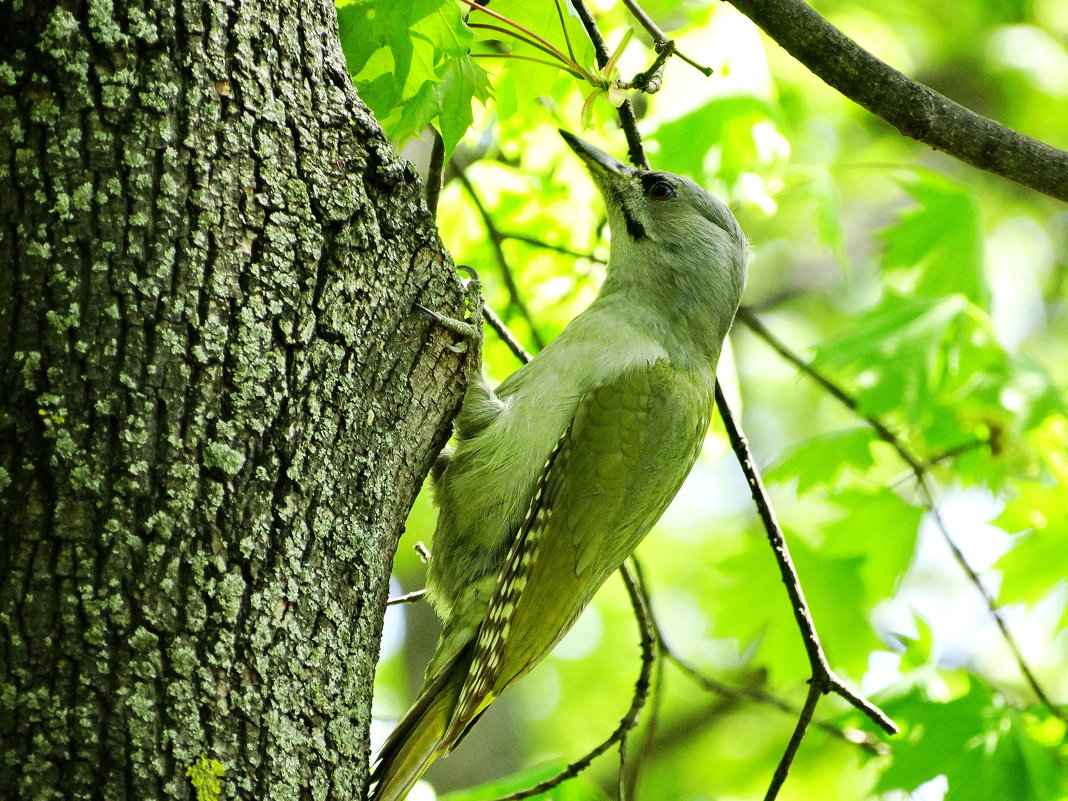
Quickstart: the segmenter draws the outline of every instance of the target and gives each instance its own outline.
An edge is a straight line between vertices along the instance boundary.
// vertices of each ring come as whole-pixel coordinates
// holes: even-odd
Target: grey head
[[[677,308],[679,317],[711,322],[725,320],[725,326],[712,324],[721,340],[734,316],[745,283],[748,253],[747,240],[734,216],[723,202],[686,177],[667,172],[632,168],[578,137],[561,130],[562,137],[584,162],[604,198],[612,235],[607,288],[612,284],[628,285],[631,290],[638,288],[652,300]]]

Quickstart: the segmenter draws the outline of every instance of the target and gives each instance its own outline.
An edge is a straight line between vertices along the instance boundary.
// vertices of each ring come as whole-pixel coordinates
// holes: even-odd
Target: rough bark
[[[332,3],[193,0],[26,2],[0,6],[0,548],[0,799],[183,799],[196,795],[185,770],[203,754],[224,764],[222,798],[359,798],[366,775],[370,690],[390,561],[408,509],[461,397],[464,359],[446,348],[453,336],[435,327],[414,303],[462,317],[463,298],[408,166],[398,162],[352,88],[339,50]]]

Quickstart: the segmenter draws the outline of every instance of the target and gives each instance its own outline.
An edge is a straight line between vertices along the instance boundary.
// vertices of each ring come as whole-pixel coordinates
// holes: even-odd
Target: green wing
[[[693,465],[708,426],[713,390],[706,377],[659,360],[585,393],[568,428],[547,461],[532,498],[530,507],[510,550],[476,638],[472,662],[443,743],[450,750],[485,707],[513,681],[534,666],[562,638],[606,578],[619,567],[664,512]]]

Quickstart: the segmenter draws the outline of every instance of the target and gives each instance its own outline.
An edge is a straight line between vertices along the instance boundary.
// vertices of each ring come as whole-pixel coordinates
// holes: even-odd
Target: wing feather
[[[584,394],[566,431],[550,455],[537,482],[527,512],[512,543],[476,638],[472,662],[444,740],[446,750],[454,747],[470,724],[510,683],[533,667],[564,635],[606,578],[619,567],[663,513],[692,467],[707,428],[712,401],[712,387],[706,377],[662,361],[626,373]]]

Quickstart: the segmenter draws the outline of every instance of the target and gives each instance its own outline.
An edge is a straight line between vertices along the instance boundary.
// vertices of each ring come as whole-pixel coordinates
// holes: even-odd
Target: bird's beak
[[[627,166],[603,151],[568,132],[561,129],[559,133],[576,154],[584,161],[587,167],[596,179],[611,181],[626,177],[633,173],[633,169]]]

